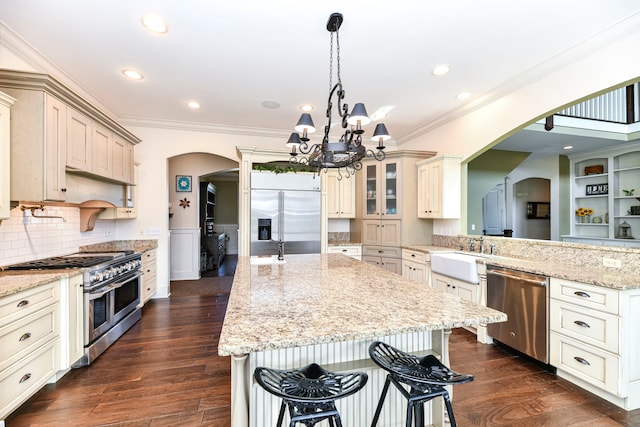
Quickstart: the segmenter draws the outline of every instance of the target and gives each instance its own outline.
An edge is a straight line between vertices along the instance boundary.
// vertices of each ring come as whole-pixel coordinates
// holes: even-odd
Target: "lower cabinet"
[[[81,273],[78,275],[61,279],[61,302],[62,312],[60,317],[61,321],[60,335],[61,339],[60,368],[62,371],[68,369],[84,355],[84,298],[83,277]]]
[[[551,277],[550,284],[550,363],[557,368],[557,374],[585,388],[599,396],[627,410],[640,409],[640,340],[638,340],[637,328],[640,323],[640,289],[623,291],[580,283]]]
[[[0,299],[0,421],[35,393],[57,373],[60,367],[60,281],[56,280],[46,284],[11,295]]]
[[[428,257],[427,253],[406,249],[402,249],[402,276],[410,280],[425,284],[430,284],[430,263],[427,261]]]
[[[371,246],[363,246],[363,252],[362,261],[370,264],[375,265],[397,274],[402,274],[402,270],[401,247]]]
[[[334,246],[328,246],[327,253],[340,253],[349,256],[358,260],[362,260],[362,245],[336,245]]]
[[[142,266],[143,274],[141,282],[142,283],[141,296],[141,304],[146,303],[157,290],[157,252],[155,248],[144,252],[142,255]]]
[[[479,297],[479,285],[477,284],[469,283],[453,278],[436,273],[432,273],[432,284],[435,288],[458,296],[463,299],[476,303],[479,303],[478,299]]]

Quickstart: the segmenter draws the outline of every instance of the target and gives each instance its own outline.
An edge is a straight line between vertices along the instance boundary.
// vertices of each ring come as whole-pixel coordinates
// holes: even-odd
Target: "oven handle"
[[[102,288],[100,288],[99,292],[89,292],[89,301],[100,298],[111,291],[116,289],[133,280],[143,275],[143,271],[136,271],[133,275],[128,277],[127,279],[107,286]]]
[[[119,282],[114,283],[110,285],[111,289],[116,289],[131,281],[140,277],[144,274],[141,270],[137,270],[134,274]]]

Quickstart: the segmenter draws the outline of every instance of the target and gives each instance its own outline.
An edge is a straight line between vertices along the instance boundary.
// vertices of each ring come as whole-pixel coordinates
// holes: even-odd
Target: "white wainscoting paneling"
[[[200,228],[195,228],[191,229],[171,229],[170,254],[170,280],[196,280],[200,278],[200,271],[199,267],[200,257]]]

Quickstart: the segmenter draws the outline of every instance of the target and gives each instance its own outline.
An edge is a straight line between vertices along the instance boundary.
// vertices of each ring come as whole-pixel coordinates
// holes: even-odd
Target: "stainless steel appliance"
[[[35,270],[77,268],[82,270],[84,297],[84,333],[85,355],[72,367],[78,367],[90,364],[134,324],[141,318],[140,299],[141,254],[132,252],[109,252],[107,253],[81,253],[32,261],[5,267],[6,270]]]
[[[488,267],[487,272],[487,306],[506,313],[508,317],[507,322],[490,324],[486,327],[488,334],[496,340],[544,363],[549,364],[548,347],[548,281],[546,277],[514,270],[494,267]]]
[[[321,222],[320,205],[321,201],[320,192],[320,178],[308,173],[282,174],[255,172],[251,174],[251,240],[250,255],[276,255],[283,249],[286,254],[320,253],[320,234]]]

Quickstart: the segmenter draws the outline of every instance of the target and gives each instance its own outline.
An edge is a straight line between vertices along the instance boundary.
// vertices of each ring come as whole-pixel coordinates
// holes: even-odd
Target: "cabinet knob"
[[[61,188],[61,192],[65,192],[68,190],[65,188]]]

